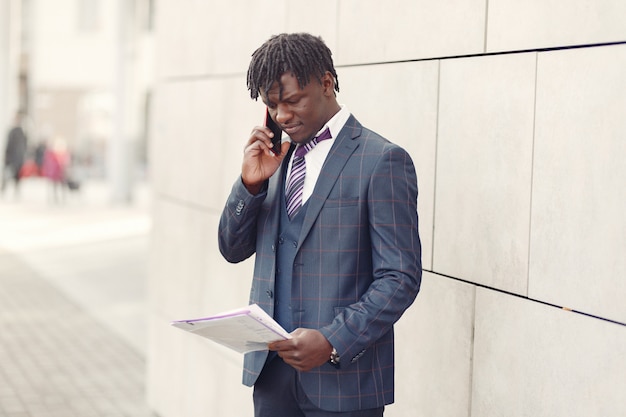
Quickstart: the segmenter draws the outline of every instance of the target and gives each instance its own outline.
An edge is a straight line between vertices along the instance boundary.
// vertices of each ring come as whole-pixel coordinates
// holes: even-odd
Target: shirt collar
[[[344,126],[350,116],[350,113],[345,105],[340,105],[340,110],[321,128],[315,136],[319,136],[326,128],[329,128],[331,134],[333,139],[337,137],[339,133]]]

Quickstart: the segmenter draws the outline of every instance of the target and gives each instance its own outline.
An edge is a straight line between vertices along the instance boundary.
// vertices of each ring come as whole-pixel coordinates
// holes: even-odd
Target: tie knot
[[[304,145],[299,145],[295,151],[295,157],[303,157],[320,142],[324,140],[332,138],[329,128],[326,128],[320,135],[314,138],[308,143]]]

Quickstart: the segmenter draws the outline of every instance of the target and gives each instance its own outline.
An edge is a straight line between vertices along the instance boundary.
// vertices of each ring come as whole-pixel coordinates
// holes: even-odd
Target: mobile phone
[[[272,141],[273,146],[271,149],[274,154],[279,155],[281,152],[281,147],[282,131],[280,127],[271,117],[268,108],[266,108],[265,125],[267,127],[272,131],[274,135]]]

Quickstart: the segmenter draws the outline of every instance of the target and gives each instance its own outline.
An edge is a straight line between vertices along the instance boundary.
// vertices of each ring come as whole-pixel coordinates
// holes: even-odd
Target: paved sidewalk
[[[0,201],[0,417],[144,417],[153,416],[145,403],[145,360],[141,342],[132,338],[143,333],[127,331],[143,327],[142,307],[145,300],[143,264],[146,260],[148,227],[146,207],[134,205],[130,208],[115,208],[106,203],[105,188],[98,186],[87,189],[80,195],[75,195],[62,206],[51,205],[46,201],[44,183],[24,183],[22,198],[18,203],[9,195]],[[126,328],[115,324],[120,322],[129,323]],[[112,320],[106,323],[105,316],[112,316]]]

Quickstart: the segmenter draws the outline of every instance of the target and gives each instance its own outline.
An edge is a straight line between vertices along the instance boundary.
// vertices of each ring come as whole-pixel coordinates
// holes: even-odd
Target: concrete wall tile
[[[201,19],[193,19],[192,16],[210,16],[210,2],[192,0],[185,3],[185,7],[180,7],[180,3],[175,0],[161,0],[155,9],[156,41],[158,48],[156,63],[157,78],[180,77],[204,74],[208,70],[207,52],[207,42],[211,26]]]
[[[433,269],[437,272],[521,294],[526,294],[527,279],[534,94],[536,54],[517,55],[447,60],[441,63],[439,131],[437,150],[437,165]]]
[[[243,76],[223,79],[209,79],[161,85],[155,94],[151,141],[151,160],[158,169],[152,171],[155,192],[220,211],[232,184],[240,171],[243,148],[253,127],[263,123],[264,107],[261,102],[254,102],[249,98]]]
[[[400,0],[379,1],[373,0],[344,0],[339,3],[338,43],[337,48],[338,64],[376,63],[392,61],[481,53],[484,49],[486,0],[462,0],[453,2],[435,2],[424,0],[408,2]]]
[[[156,9],[157,41],[159,52],[157,56],[157,78],[162,79],[173,78],[177,79],[209,74],[245,74],[251,53],[266,39],[272,35],[287,31],[286,0],[269,0],[262,2],[210,2],[202,0],[190,0],[185,2],[185,7],[181,7],[180,1],[162,0]]]
[[[173,320],[214,314],[247,304],[252,274],[252,261],[231,265],[224,260],[219,252],[217,241],[217,231],[220,213],[212,213],[192,205],[187,206],[179,202],[160,199],[153,203],[153,244],[151,250],[151,271],[150,292],[152,296],[150,307]]]
[[[626,45],[609,47],[577,49],[540,55],[538,63],[537,100],[537,115],[533,183],[533,197],[529,291],[531,297],[626,323],[626,303],[624,303],[626,267],[626,166],[626,116]]]
[[[527,1],[505,0],[490,0],[488,12],[487,52],[516,50],[600,43],[622,41],[626,40],[626,26],[623,21],[626,14],[626,2],[617,0],[571,0],[567,1],[555,0],[531,0]]]
[[[150,344],[151,350],[148,358],[151,364],[150,375],[153,383],[149,385],[147,396],[155,411],[160,415],[183,415],[189,417],[204,417],[210,415],[220,415],[253,416],[253,411],[251,390],[241,384],[242,355],[236,353],[199,336],[185,332],[170,325],[168,317],[154,316],[151,324],[155,342]]]
[[[347,107],[363,125],[373,130],[406,149],[413,158],[418,177],[418,210],[420,221],[420,234],[422,242],[422,261],[425,269],[431,269],[434,195],[435,161],[438,79],[438,61],[409,63],[348,68],[343,68],[338,71],[340,90],[339,101]]]
[[[300,2],[286,1],[287,13],[287,17],[286,32],[307,32],[317,36],[321,36],[324,41],[333,53],[333,59],[337,65],[337,40],[338,14],[337,12],[340,1],[336,0],[320,0],[312,2]],[[306,19],[301,18],[306,15]]]
[[[160,168],[153,173],[156,186],[155,191],[178,199],[206,205],[219,188],[217,182],[208,180],[219,174],[221,167],[220,159],[213,156],[220,152],[223,141],[218,140],[221,129],[215,129],[221,122],[220,106],[210,106],[212,99],[219,103],[223,94],[223,84],[213,81],[203,80],[199,81],[166,84],[159,88],[155,96],[155,109],[162,115],[153,118],[154,124],[151,148],[152,158]],[[171,103],[178,103],[175,107]]]
[[[151,279],[149,285],[151,300],[151,309],[156,310],[174,320],[203,313],[203,295],[206,285],[209,255],[208,248],[214,246],[217,239],[215,232],[216,227],[211,224],[216,219],[193,207],[188,207],[163,199],[156,199],[153,204],[153,236],[151,252]]]
[[[182,386],[186,377],[186,369],[180,365],[184,357],[187,342],[182,332],[178,333],[173,332],[168,320],[161,315],[154,312],[149,316],[150,336],[147,358],[148,368],[148,380],[146,396],[151,406],[159,415],[166,416],[179,415],[186,393],[181,389],[174,389]]]
[[[392,417],[412,417],[416,416],[445,417],[453,416],[458,417],[469,416],[470,398],[471,363],[473,332],[475,287],[470,285],[428,273],[424,273],[422,287],[414,304],[396,325],[396,382],[396,400],[402,407],[390,406],[385,415]]]
[[[151,295],[149,304],[151,325],[148,359],[150,375],[148,398],[153,407],[163,415],[183,415],[193,417],[212,415],[252,415],[251,391],[241,384],[242,356],[210,341],[172,327],[168,324],[173,320],[206,316],[247,304],[253,264],[249,261],[232,266],[222,259],[217,247],[217,233],[218,215],[193,205],[186,205],[180,201],[161,198],[153,203],[153,232],[149,289]]]
[[[206,24],[210,27],[209,38],[200,41],[207,48],[209,68],[209,73],[216,74],[246,74],[251,54],[269,37],[287,31],[287,0],[269,0],[260,2],[241,1],[231,2],[209,2],[211,10]],[[188,41],[198,41],[192,39]]]
[[[476,313],[472,402],[472,416],[488,417],[503,416],[566,416],[577,417],[626,415],[626,402],[623,395],[626,385],[626,332],[622,326],[489,290],[478,288],[476,295]]]

